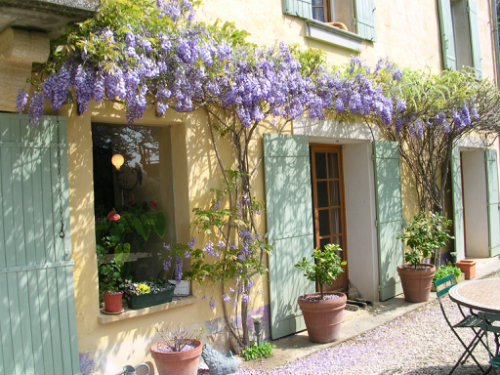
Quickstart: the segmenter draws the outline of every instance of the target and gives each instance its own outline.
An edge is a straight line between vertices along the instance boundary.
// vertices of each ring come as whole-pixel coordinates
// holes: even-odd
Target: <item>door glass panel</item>
[[[340,208],[330,209],[331,217],[331,234],[340,234],[341,232],[342,224],[341,226],[341,221]]]
[[[342,239],[342,237],[340,236],[334,236],[332,239],[331,243],[339,245],[341,249],[343,248]],[[345,257],[343,255],[343,251],[338,251],[337,254],[338,255],[343,259],[345,259]]]
[[[325,178],[326,178],[326,154],[324,153],[316,153],[316,178],[320,179]]]
[[[339,176],[338,155],[337,153],[329,153],[328,156],[328,177],[331,178],[338,178]]]
[[[326,238],[324,238],[320,240],[320,249],[324,249],[324,246],[331,243],[330,238],[328,237]]]
[[[323,5],[323,0],[312,0],[312,5],[314,6],[318,6],[322,7]]]
[[[330,234],[329,225],[329,210],[321,210],[318,212],[319,224],[320,236],[328,235]]]
[[[340,204],[340,196],[339,181],[332,181],[329,183],[330,189],[330,205],[333,206],[339,206]]]
[[[318,207],[327,207],[329,206],[328,197],[327,182],[325,181],[321,181],[323,182],[317,182],[317,189]]]

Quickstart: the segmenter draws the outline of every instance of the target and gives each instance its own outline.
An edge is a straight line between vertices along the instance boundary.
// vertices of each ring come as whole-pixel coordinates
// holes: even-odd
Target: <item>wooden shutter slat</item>
[[[454,237],[455,237],[454,242],[456,255],[456,259],[460,260],[465,258],[465,248],[464,225],[464,215],[462,189],[462,178],[461,169],[460,152],[457,146],[452,149],[451,162],[452,196],[453,215]]]
[[[440,25],[441,42],[443,62],[444,68],[452,70],[456,69],[456,56],[454,34],[452,17],[450,0],[438,0],[438,9]]]
[[[377,231],[379,252],[379,286],[380,300],[384,301],[402,292],[401,282],[397,273],[397,266],[403,263],[403,243],[396,237],[402,232],[402,211],[399,145],[397,142],[383,141],[375,141],[373,145],[374,151],[374,159],[377,214]]]
[[[282,0],[283,13],[302,18],[308,19],[312,19],[312,4],[311,0]]]
[[[480,80],[482,78],[481,57],[480,40],[478,18],[478,14],[476,2],[469,0],[468,4],[469,18],[470,34],[471,38],[472,56],[472,61],[476,76],[476,78]]]
[[[355,18],[357,30],[358,35],[371,41],[375,41],[376,37],[376,30],[375,7],[374,0],[355,0]]]
[[[488,218],[489,232],[489,244],[490,258],[500,253],[500,229],[499,200],[498,175],[497,158],[497,152],[493,149],[485,149],[485,156],[486,167],[487,189]]]

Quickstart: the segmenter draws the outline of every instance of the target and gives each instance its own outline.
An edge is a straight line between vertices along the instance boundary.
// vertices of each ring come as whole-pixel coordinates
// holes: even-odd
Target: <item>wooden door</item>
[[[343,250],[339,254],[345,262],[347,259],[347,249],[345,215],[344,188],[342,164],[342,153],[341,146],[311,144],[312,181],[314,224],[314,239],[315,247],[323,249],[325,245],[331,243],[340,245]],[[327,285],[325,290],[346,291],[348,287],[348,265],[345,265],[343,274],[342,272],[331,286]]]

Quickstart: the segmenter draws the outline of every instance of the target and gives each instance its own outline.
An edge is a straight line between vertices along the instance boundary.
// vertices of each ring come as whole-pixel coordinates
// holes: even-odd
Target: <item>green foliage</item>
[[[272,354],[272,349],[277,346],[268,342],[262,342],[258,345],[255,343],[241,350],[242,355],[243,355],[246,361],[259,359],[264,358],[269,358]]]
[[[343,266],[347,265],[338,254],[342,250],[338,244],[326,244],[323,250],[313,248],[312,255],[314,262],[308,261],[305,257],[294,266],[305,273],[303,274],[308,280],[317,282],[320,287],[321,297],[323,300],[323,284],[327,284],[331,285],[340,273],[344,272]]]
[[[461,272],[460,268],[456,267],[449,262],[448,263],[447,265],[441,265],[436,271],[433,278],[434,281],[442,278],[451,274],[453,274],[455,278],[455,279],[461,276]]]
[[[449,233],[449,228],[453,222],[437,214],[420,211],[404,229],[404,232],[398,236],[410,249],[405,252],[405,261],[411,264],[416,268],[420,265],[421,259],[429,257],[446,244],[448,240],[454,238]]]

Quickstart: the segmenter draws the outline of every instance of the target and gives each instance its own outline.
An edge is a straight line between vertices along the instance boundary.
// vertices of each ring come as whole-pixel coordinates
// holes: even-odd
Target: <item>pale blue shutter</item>
[[[481,79],[482,75],[480,41],[479,32],[478,15],[476,3],[470,0],[469,0],[468,4],[469,18],[470,31],[472,52],[472,61],[476,76],[477,79]]]
[[[308,19],[312,19],[312,5],[311,0],[282,0],[283,13],[303,18]]]
[[[492,149],[486,149],[485,153],[487,188],[488,219],[489,229],[489,242],[490,258],[500,253],[500,235],[499,194],[498,179],[497,156],[496,150]]]
[[[377,214],[378,247],[379,253],[379,294],[381,302],[402,293],[401,283],[397,271],[397,266],[404,263],[404,250],[402,241],[396,237],[402,232],[403,223],[402,217],[400,163],[399,142],[383,141],[377,141],[373,144]]]
[[[451,9],[450,0],[438,0],[438,8],[440,24],[441,38],[441,42],[443,61],[444,68],[452,70],[456,69],[456,57],[454,35],[452,16]]]
[[[0,205],[2,212],[0,219],[0,374],[80,374],[73,285],[73,268],[69,220],[65,118],[43,117],[37,125],[30,125],[27,117],[15,114],[0,114]],[[60,238],[61,218],[65,229],[65,238]]]
[[[453,217],[454,235],[454,242],[456,255],[456,259],[460,260],[465,258],[465,248],[464,225],[464,214],[462,192],[462,179],[460,153],[458,147],[454,147],[452,150],[451,159],[451,174],[452,196]]]
[[[355,20],[356,22],[357,34],[366,39],[373,41],[375,41],[376,37],[376,30],[375,7],[374,0],[355,0]]]
[[[310,257],[314,246],[310,170],[310,161],[308,140],[307,136],[289,135],[264,134],[264,152],[268,241],[273,246],[273,250],[269,257],[270,308],[271,316],[271,338],[276,339],[296,332],[306,328],[297,300],[298,296],[315,291],[315,283],[309,281],[293,265],[304,257]]]

